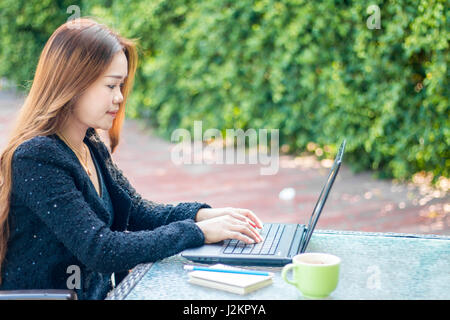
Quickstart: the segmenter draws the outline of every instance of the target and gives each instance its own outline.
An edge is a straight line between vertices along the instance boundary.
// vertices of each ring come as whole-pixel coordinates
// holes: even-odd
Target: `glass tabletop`
[[[339,256],[342,260],[338,288],[326,299],[450,299],[450,237],[440,236],[329,231],[317,230],[314,234],[306,252],[322,252]],[[183,265],[192,263],[179,255],[176,255],[151,264],[143,264],[136,267],[106,299],[156,300],[160,299],[169,300],[229,300],[251,299],[268,300],[279,299],[283,300],[304,299],[301,293],[294,287],[286,283],[281,277],[281,268],[257,267],[246,267],[250,269],[269,270],[275,273],[273,284],[245,295],[241,295],[204,287],[188,283],[188,272],[183,269]]]

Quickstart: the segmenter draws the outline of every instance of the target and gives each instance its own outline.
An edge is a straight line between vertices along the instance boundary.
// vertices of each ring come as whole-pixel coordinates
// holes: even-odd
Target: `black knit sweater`
[[[81,288],[75,288],[79,299],[104,299],[112,287],[110,274],[125,272],[138,264],[155,261],[170,256],[190,247],[201,246],[204,242],[204,235],[194,221],[196,214],[200,208],[209,208],[209,205],[195,202],[172,205],[157,204],[141,197],[113,162],[109,152],[93,128],[88,128],[84,141],[96,157],[113,205],[114,216],[108,211],[74,153],[57,135],[37,136],[22,143],[15,151],[12,163],[13,182],[9,218],[10,235],[7,253],[2,268],[2,282],[0,290],[35,289],[68,289],[69,278],[76,273],[68,266],[77,266],[81,272]]]

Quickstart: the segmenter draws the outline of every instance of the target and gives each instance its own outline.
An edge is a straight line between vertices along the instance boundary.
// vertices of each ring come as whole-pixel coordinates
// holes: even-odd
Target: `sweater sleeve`
[[[132,268],[138,264],[155,261],[177,253],[187,248],[202,245],[205,239],[202,232],[193,220],[188,219],[167,224],[149,231],[124,232],[112,231],[92,210],[77,187],[64,159],[57,159],[61,153],[49,143],[38,143],[25,147],[19,146],[13,157],[12,167],[14,196],[40,218],[61,243],[84,264],[92,270],[104,273],[124,271]]]
[[[133,206],[131,210],[129,219],[128,230],[133,231],[143,230],[147,229],[151,230],[158,227],[177,221],[188,219],[194,220],[198,211],[202,208],[211,208],[211,206],[205,203],[193,202],[186,202],[180,203],[175,206],[170,204],[159,204],[143,198],[139,193],[137,193],[123,173],[111,160],[111,165],[116,181],[129,195],[132,200]]]

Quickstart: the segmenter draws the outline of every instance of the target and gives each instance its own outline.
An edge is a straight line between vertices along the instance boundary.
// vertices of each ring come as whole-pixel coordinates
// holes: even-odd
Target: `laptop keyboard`
[[[247,244],[239,240],[233,239],[224,241],[224,247],[223,254],[234,254],[267,255],[271,255],[275,254],[277,248],[284,230],[285,226],[284,224],[265,224],[261,232],[260,233],[264,239],[262,242],[254,244]]]

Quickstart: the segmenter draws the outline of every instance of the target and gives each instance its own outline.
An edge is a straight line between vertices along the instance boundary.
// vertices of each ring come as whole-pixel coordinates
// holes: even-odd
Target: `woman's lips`
[[[106,112],[113,117],[116,117],[117,113],[118,112]]]

